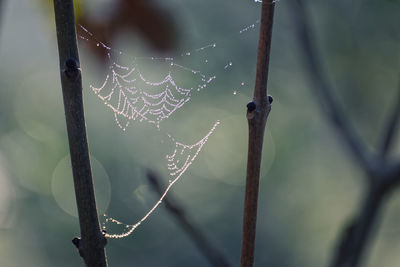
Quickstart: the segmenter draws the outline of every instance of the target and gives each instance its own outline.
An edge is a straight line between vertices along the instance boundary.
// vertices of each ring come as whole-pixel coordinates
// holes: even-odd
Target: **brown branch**
[[[259,184],[262,150],[265,127],[269,113],[271,109],[272,98],[267,96],[267,85],[269,66],[270,51],[272,34],[273,19],[275,4],[274,0],[263,0],[262,5],[260,31],[258,50],[256,79],[254,93],[254,100],[247,105],[247,114],[249,134],[248,147],[248,154],[245,198],[243,224],[241,263],[241,267],[252,267],[254,264],[254,257],[256,230],[257,211]]]
[[[206,237],[204,233],[201,231],[200,227],[195,224],[185,212],[185,210],[180,206],[178,201],[174,198],[170,191],[165,197],[163,201],[168,212],[173,215],[182,228],[193,241],[209,262],[211,266],[220,267],[229,267],[231,266],[227,259],[218,251]],[[164,187],[161,183],[161,177],[150,171],[146,174],[150,184],[156,192],[161,196],[164,192]]]
[[[394,140],[395,134],[398,127],[399,120],[400,114],[400,79],[399,79],[397,100],[394,108],[391,115],[390,116],[384,131],[381,147],[380,152],[382,157],[385,157],[390,151],[391,146]]]
[[[81,232],[81,239],[74,238],[73,242],[79,250],[80,255],[84,258],[86,266],[91,267],[105,267],[107,265],[104,247],[106,243],[106,239],[101,232],[97,213],[91,169],[84,116],[82,93],[82,82],[78,51],[76,40],[75,22],[73,4],[73,0],[54,0],[54,6],[58,45],[61,80],[68,136],[75,191]]]

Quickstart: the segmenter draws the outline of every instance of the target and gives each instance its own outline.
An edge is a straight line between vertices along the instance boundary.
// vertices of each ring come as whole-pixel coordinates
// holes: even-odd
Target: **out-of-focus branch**
[[[297,35],[307,69],[313,88],[318,96],[332,123],[343,138],[360,165],[365,171],[367,178],[367,190],[364,201],[360,207],[359,213],[344,231],[339,241],[336,252],[333,258],[331,267],[355,267],[359,264],[369,240],[374,226],[379,217],[379,210],[383,201],[395,187],[399,184],[400,178],[400,162],[394,164],[390,161],[386,159],[386,155],[391,147],[397,126],[400,113],[400,96],[393,112],[389,119],[383,138],[381,149],[377,155],[369,154],[360,136],[358,136],[347,120],[346,114],[344,114],[334,96],[334,89],[323,71],[323,66],[317,52],[315,45],[313,45],[313,37],[312,30],[309,24],[307,10],[303,3],[304,1],[298,0],[297,5],[291,4],[290,8],[294,22],[297,28]]]
[[[297,28],[296,34],[299,40],[299,45],[302,50],[303,57],[310,80],[312,84],[312,88],[319,97],[319,101],[323,108],[327,113],[333,125],[335,126],[352,153],[363,169],[371,171],[371,159],[367,153],[365,144],[350,124],[346,116],[343,112],[337,100],[334,95],[334,90],[325,73],[322,61],[319,57],[317,50],[313,42],[313,33],[309,23],[310,16],[307,12],[307,8],[304,6],[303,1],[298,0],[297,4],[293,3],[290,5],[292,16],[294,20],[294,24]]]
[[[379,212],[382,202],[387,194],[381,183],[367,187],[369,190],[367,193],[363,203],[360,208],[359,213],[347,227],[343,232],[335,252],[335,255],[332,260],[331,267],[344,267],[348,266],[354,267],[358,266],[362,256],[362,254],[367,246],[374,225],[376,226],[379,216]]]
[[[229,267],[231,266],[228,261],[212,244],[201,230],[186,213],[184,209],[174,197],[170,192],[165,197],[163,201],[168,212],[172,214],[182,228],[193,241],[209,262],[211,266],[220,267]],[[162,184],[160,177],[153,172],[148,171],[147,176],[149,183],[152,187],[155,192],[159,195],[163,195],[164,191],[164,187]]]
[[[264,133],[267,119],[271,109],[272,97],[268,97],[267,92],[267,85],[269,69],[269,63],[272,34],[272,30],[275,6],[275,0],[264,0],[262,3],[260,33],[258,46],[257,65],[256,79],[255,84],[253,101],[247,104],[247,115],[249,135],[248,146],[248,153],[246,177],[246,184],[243,223],[241,262],[241,267],[252,267],[254,264],[254,259],[256,228],[258,199],[260,171]]]
[[[399,74],[399,79],[397,100],[395,104],[395,106],[389,118],[386,126],[384,130],[383,139],[381,144],[381,148],[380,152],[382,157],[385,157],[390,151],[391,146],[394,140],[395,134],[398,127],[399,120],[400,114],[400,76]]]

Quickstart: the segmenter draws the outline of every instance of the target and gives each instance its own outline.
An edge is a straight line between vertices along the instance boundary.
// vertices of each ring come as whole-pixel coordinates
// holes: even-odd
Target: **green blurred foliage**
[[[44,9],[40,1],[6,1],[3,10],[0,46],[0,266],[84,266],[81,259],[70,241],[79,234],[79,225],[73,211],[73,196],[67,197],[72,185],[54,179],[72,179],[67,167],[68,148],[59,76],[55,29],[50,8]],[[349,218],[355,213],[363,191],[363,174],[334,130],[325,119],[307,80],[293,32],[294,28],[286,7],[291,1],[279,1],[276,8],[270,72],[269,93],[274,96],[273,110],[269,118],[264,147],[264,159],[260,193],[256,261],[256,266],[326,266],[330,259],[338,235]],[[208,66],[194,56],[180,59],[183,65],[217,75],[217,79],[205,89],[194,93],[191,101],[162,124],[163,129],[189,145],[203,137],[218,118],[222,122],[192,165],[172,190],[190,215],[198,222],[215,245],[236,265],[239,261],[247,144],[247,125],[244,106],[251,100],[254,81],[257,43],[257,30],[242,35],[237,32],[259,19],[260,5],[249,0],[232,2],[220,1],[169,0],[157,1],[157,5],[173,17],[179,37],[179,54],[215,42],[219,49],[207,52]],[[342,106],[360,134],[373,149],[378,142],[397,93],[400,64],[400,1],[325,1],[308,1],[316,33],[318,48]],[[145,180],[145,168],[157,169],[168,180],[164,157],[167,152],[159,145],[160,133],[145,123],[133,123],[124,133],[115,125],[112,113],[89,88],[90,84],[100,85],[104,79],[99,62],[86,46],[80,46],[89,142],[92,156],[95,160],[94,169],[97,196],[107,214],[127,223],[135,223],[157,199]],[[207,262],[162,206],[129,237],[121,240],[109,240],[107,250],[110,266],[207,266]],[[386,206],[383,221],[366,258],[366,266],[398,266],[400,262],[398,251],[400,236],[400,197],[395,193]],[[159,56],[140,35],[120,34],[112,46],[133,56]],[[182,83],[192,84],[191,76],[178,72],[177,76]],[[220,67],[231,61],[234,65],[228,72]],[[159,75],[151,65],[149,75]]]

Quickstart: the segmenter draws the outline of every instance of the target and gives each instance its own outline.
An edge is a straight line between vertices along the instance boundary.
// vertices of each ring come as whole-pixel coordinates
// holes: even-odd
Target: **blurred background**
[[[156,170],[168,184],[165,155],[171,152],[167,146],[160,146],[160,136],[166,131],[183,144],[192,144],[204,137],[217,119],[221,122],[193,163],[174,186],[171,192],[190,216],[202,229],[214,246],[218,248],[234,266],[238,265],[240,254],[247,142],[246,104],[251,101],[255,75],[258,27],[261,4],[253,1],[137,0],[76,1],[77,21],[95,36],[79,42],[84,89],[86,120],[99,212],[128,224],[135,224],[159,198],[146,180],[146,169]],[[84,266],[71,241],[74,236],[80,236],[73,191],[60,81],[52,1],[28,0],[11,1],[1,0],[0,29],[0,266]],[[340,138],[323,115],[307,80],[288,7],[291,1],[277,2],[275,17],[268,92],[275,98],[265,137],[259,207],[256,252],[256,266],[327,266],[339,235],[346,222],[355,214],[364,191],[364,177]],[[373,150],[380,139],[384,125],[397,96],[400,62],[400,2],[367,0],[331,1],[308,1],[319,51],[342,106],[359,133]],[[128,64],[136,57],[146,58],[137,62],[149,79],[157,81],[171,69],[165,66],[160,67],[150,57],[175,57],[175,63],[217,78],[200,91],[193,90],[191,100],[160,124],[161,131],[146,123],[134,122],[123,132],[115,122],[113,112],[90,90],[90,85],[101,86],[110,63],[104,49],[95,49],[98,40],[123,53],[114,60]],[[132,235],[123,239],[110,239],[106,248],[110,266],[209,266],[207,261],[162,204]],[[395,193],[384,206],[380,225],[366,254],[364,266],[400,266],[400,194]],[[198,83],[191,71],[180,70],[173,74],[177,83],[197,89]],[[197,50],[215,42],[215,49]],[[117,230],[107,224],[107,231]]]

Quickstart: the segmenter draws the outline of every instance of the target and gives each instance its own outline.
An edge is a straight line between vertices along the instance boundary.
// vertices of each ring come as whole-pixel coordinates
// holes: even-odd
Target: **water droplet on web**
[[[224,69],[226,69],[232,66],[233,64],[234,63],[230,62],[226,65],[225,65]]]
[[[233,95],[237,95],[237,91],[235,89],[233,92]]]

